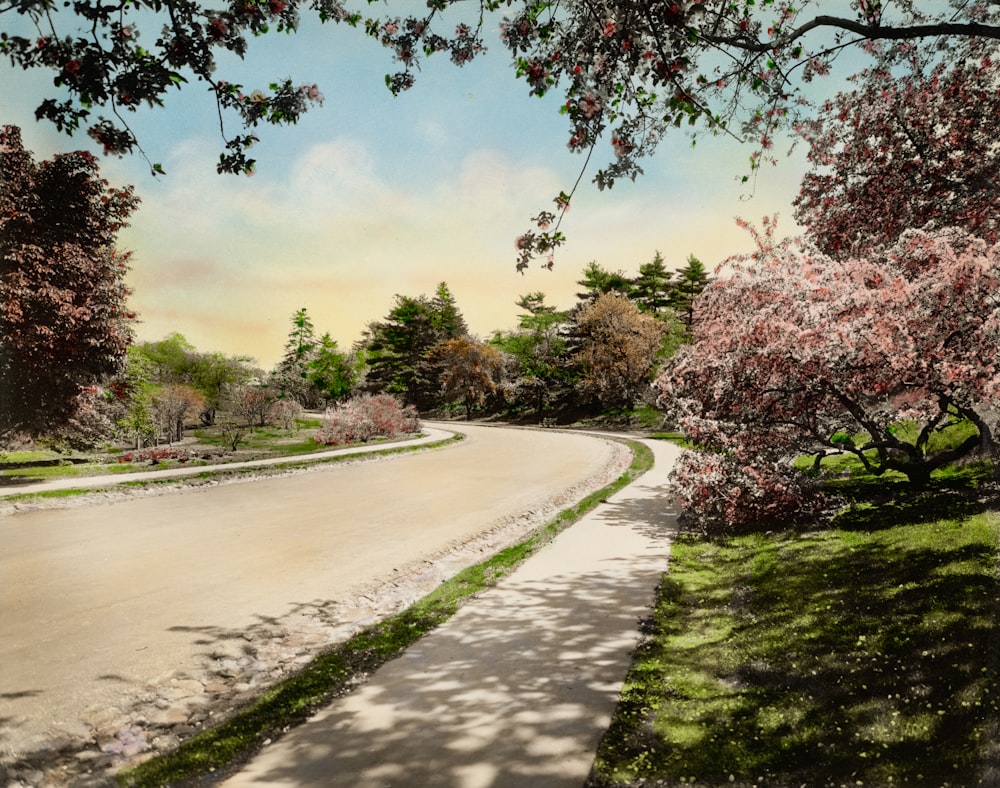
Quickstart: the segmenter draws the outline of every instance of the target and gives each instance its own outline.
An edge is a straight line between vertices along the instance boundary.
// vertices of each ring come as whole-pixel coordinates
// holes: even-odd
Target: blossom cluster
[[[327,410],[323,426],[317,434],[316,441],[321,444],[332,445],[366,442],[375,438],[388,438],[416,432],[419,428],[418,414],[412,406],[403,406],[398,399],[388,394],[364,394]]]
[[[722,454],[709,451],[690,451],[682,454],[673,467],[669,479],[672,491],[676,496],[688,523],[705,531],[714,533],[740,530],[784,521],[816,511],[822,504],[823,498],[816,485],[796,470],[777,462],[747,463],[734,454]]]

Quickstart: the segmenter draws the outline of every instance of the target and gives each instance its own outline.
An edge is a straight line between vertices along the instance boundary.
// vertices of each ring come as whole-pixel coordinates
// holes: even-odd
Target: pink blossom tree
[[[870,260],[837,261],[798,241],[775,242],[773,223],[767,222],[754,255],[731,260],[701,298],[693,329],[695,342],[681,350],[656,384],[661,405],[692,439],[731,458],[714,464],[734,463],[769,477],[755,480],[765,488],[779,477],[769,472],[802,453],[851,453],[874,475],[898,470],[919,486],[936,469],[981,447],[992,448],[995,430],[983,405],[1000,393],[1000,248],[957,229],[906,232],[889,250]],[[974,423],[978,433],[940,450],[932,449],[931,435],[955,429],[962,421]],[[687,478],[678,478],[689,500],[698,498],[690,489],[699,475],[686,468]],[[908,430],[896,429],[902,421],[916,425]]]
[[[804,124],[801,132],[810,145],[809,158],[813,169],[805,176],[796,202],[796,219],[806,227],[812,241],[823,251],[835,257],[862,256],[874,247],[893,244],[906,228],[960,226],[994,244],[1000,237],[1000,150],[996,143],[996,118],[1000,116],[1000,93],[994,61],[988,53],[973,51],[957,63],[922,64],[916,48],[909,49],[909,70],[898,76],[877,68],[857,78],[857,90],[838,94],[813,120]]]

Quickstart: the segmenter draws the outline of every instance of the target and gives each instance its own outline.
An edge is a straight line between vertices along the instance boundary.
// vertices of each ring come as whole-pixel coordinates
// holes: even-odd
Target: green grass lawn
[[[649,783],[660,785],[965,785],[976,784],[991,765],[988,745],[996,738],[998,681],[1000,677],[1000,588],[997,573],[998,519],[982,511],[954,517],[895,523],[877,530],[842,517],[840,527],[806,534],[755,534],[719,540],[685,537],[675,543],[646,640],[635,657],[614,721],[599,750],[593,785]]]

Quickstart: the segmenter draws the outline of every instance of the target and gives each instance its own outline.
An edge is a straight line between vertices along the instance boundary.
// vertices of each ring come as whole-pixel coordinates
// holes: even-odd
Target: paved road
[[[151,684],[166,681],[182,692],[176,677],[239,640],[242,633],[264,625],[277,629],[303,611],[320,620],[360,586],[391,576],[394,570],[431,555],[524,512],[544,507],[556,495],[599,473],[621,450],[611,443],[582,435],[461,425],[468,440],[441,449],[358,464],[325,466],[308,473],[79,508],[28,512],[0,519],[0,752],[6,759],[43,746],[57,736],[88,736],[114,710],[149,692]]]
[[[681,449],[665,441],[648,441],[656,457],[656,468],[608,499],[445,623],[374,673],[362,687],[318,712],[315,717],[264,748],[253,760],[223,783],[224,788],[327,788],[580,788],[588,777],[599,741],[608,727],[638,638],[637,619],[648,615],[667,562],[677,514],[667,489],[666,474]]]

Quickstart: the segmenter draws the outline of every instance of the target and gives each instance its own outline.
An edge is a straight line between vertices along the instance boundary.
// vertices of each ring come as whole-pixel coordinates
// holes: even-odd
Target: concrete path
[[[306,454],[210,465],[196,465],[166,469],[86,477],[69,477],[37,482],[0,486],[0,498],[11,495],[20,495],[69,489],[86,489],[107,487],[127,482],[148,481],[196,476],[208,472],[272,467],[277,465],[304,464],[347,455],[368,454],[377,451],[430,444],[447,439],[460,429],[446,430],[424,424],[419,437],[406,440],[388,441],[345,448],[324,450]]]
[[[656,456],[656,468],[611,498],[522,565],[515,573],[460,611],[453,619],[418,642],[403,656],[380,669],[354,694],[339,700],[259,753],[242,771],[223,782],[229,788],[252,786],[306,786],[495,788],[581,786],[590,771],[597,746],[608,725],[637,640],[637,620],[649,612],[659,580],[667,565],[671,538],[676,529],[676,512],[665,489],[666,472],[680,451],[671,443],[650,441]]]

